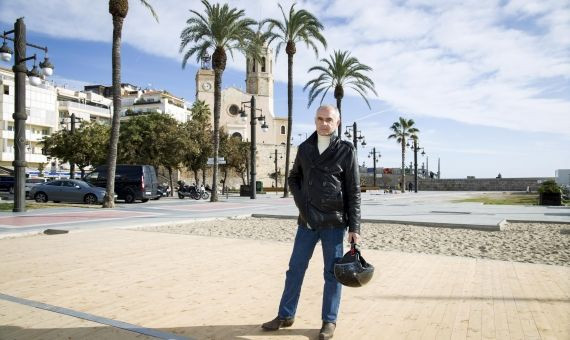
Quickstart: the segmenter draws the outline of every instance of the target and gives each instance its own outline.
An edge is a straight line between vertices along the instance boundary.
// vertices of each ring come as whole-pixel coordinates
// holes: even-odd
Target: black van
[[[140,200],[145,203],[150,199],[158,197],[157,189],[158,183],[155,168],[150,165],[116,165],[115,182],[114,189],[118,199],[124,199],[126,203],[132,203],[136,200]],[[85,176],[84,180],[96,186],[105,188],[107,183],[107,165],[102,165],[97,167],[90,173]]]

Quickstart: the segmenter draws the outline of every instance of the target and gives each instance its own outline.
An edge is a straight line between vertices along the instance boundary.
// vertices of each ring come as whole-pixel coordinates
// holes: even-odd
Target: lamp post
[[[42,76],[49,76],[53,74],[54,67],[49,60],[47,56],[48,51],[47,47],[42,47],[26,42],[26,28],[23,18],[18,18],[15,23],[13,30],[3,32],[2,37],[4,40],[0,50],[0,58],[7,62],[11,60],[12,54],[12,50],[6,45],[6,40],[11,40],[14,44],[15,55],[13,68],[15,81],[15,95],[14,114],[13,114],[15,133],[14,137],[15,155],[13,163],[15,178],[15,187],[13,212],[25,212],[25,171],[27,164],[25,157],[26,142],[25,127],[27,118],[26,107],[26,76],[28,76],[30,84],[35,85],[40,85],[42,80]],[[44,61],[40,63],[41,71],[36,65],[36,55],[26,57],[26,45],[38,49],[43,50],[45,54]],[[26,61],[34,59],[34,65],[31,71],[28,71]],[[13,39],[7,36],[11,34],[15,35]]]
[[[368,157],[369,159],[372,155],[373,161],[373,186],[376,187],[377,170],[375,169],[377,168],[376,163],[379,159],[381,156],[380,152],[378,152],[378,155],[377,155],[375,147],[374,146],[371,152],[369,152]]]
[[[278,151],[276,148],[274,151],[274,157],[270,154],[269,158],[271,159],[274,158],[275,172],[275,188],[279,187],[278,186],[278,166],[277,161],[278,163],[278,156],[280,156],[279,158],[282,159],[283,157],[282,153],[278,153]]]
[[[345,136],[348,138],[353,138],[353,145],[354,145],[356,149],[358,149],[358,145],[357,144],[358,140],[361,140],[361,144],[364,148],[366,145],[366,143],[362,134],[360,130],[357,130],[357,124],[355,121],[352,126],[348,125],[345,130]],[[352,130],[352,135],[351,133]]]
[[[74,112],[70,116],[70,121],[71,129],[70,131],[72,136],[75,134],[76,122],[82,120],[82,118],[76,117]],[[70,161],[70,179],[74,179],[75,177],[75,163],[74,163]],[[63,118],[60,123],[64,126],[66,126],[67,122],[66,123],[66,118]]]
[[[240,110],[240,117],[243,122],[247,121],[247,115],[244,108],[250,107],[250,119],[251,133],[250,162],[251,166],[250,173],[250,199],[256,199],[256,132],[255,128],[258,120],[263,122],[261,126],[262,131],[266,132],[269,128],[265,120],[265,116],[261,115],[256,118],[256,111],[262,112],[261,108],[256,108],[255,104],[256,104],[255,96],[252,96],[250,101],[241,102],[242,107]]]
[[[424,156],[425,154],[425,150],[423,147],[419,147],[419,145],[418,138],[412,138],[413,140],[413,145],[410,146],[409,142],[408,140],[407,146],[411,147],[411,149],[414,153],[414,192],[417,193],[418,191],[418,171],[417,154],[419,150],[422,150],[421,155]]]

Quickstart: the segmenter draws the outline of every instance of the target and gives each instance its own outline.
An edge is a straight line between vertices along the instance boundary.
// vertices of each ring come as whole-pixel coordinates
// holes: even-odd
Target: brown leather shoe
[[[267,331],[275,331],[281,328],[289,327],[293,325],[294,321],[294,318],[282,319],[278,317],[276,317],[276,318],[268,322],[262,324],[261,328]]]
[[[336,326],[336,324],[331,322],[323,322],[319,335],[319,340],[325,340],[330,339],[333,337]]]

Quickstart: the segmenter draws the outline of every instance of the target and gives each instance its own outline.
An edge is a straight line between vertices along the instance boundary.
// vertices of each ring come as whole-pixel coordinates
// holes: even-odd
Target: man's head
[[[316,129],[318,134],[322,136],[328,136],[334,133],[338,127],[340,123],[340,115],[336,107],[329,105],[322,105],[317,109],[315,119]]]

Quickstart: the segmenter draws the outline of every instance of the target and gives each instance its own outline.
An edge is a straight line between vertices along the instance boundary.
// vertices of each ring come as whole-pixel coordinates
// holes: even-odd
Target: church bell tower
[[[273,98],[273,90],[274,82],[272,69],[273,67],[272,50],[268,47],[263,47],[260,60],[248,57],[246,60],[246,93]]]

